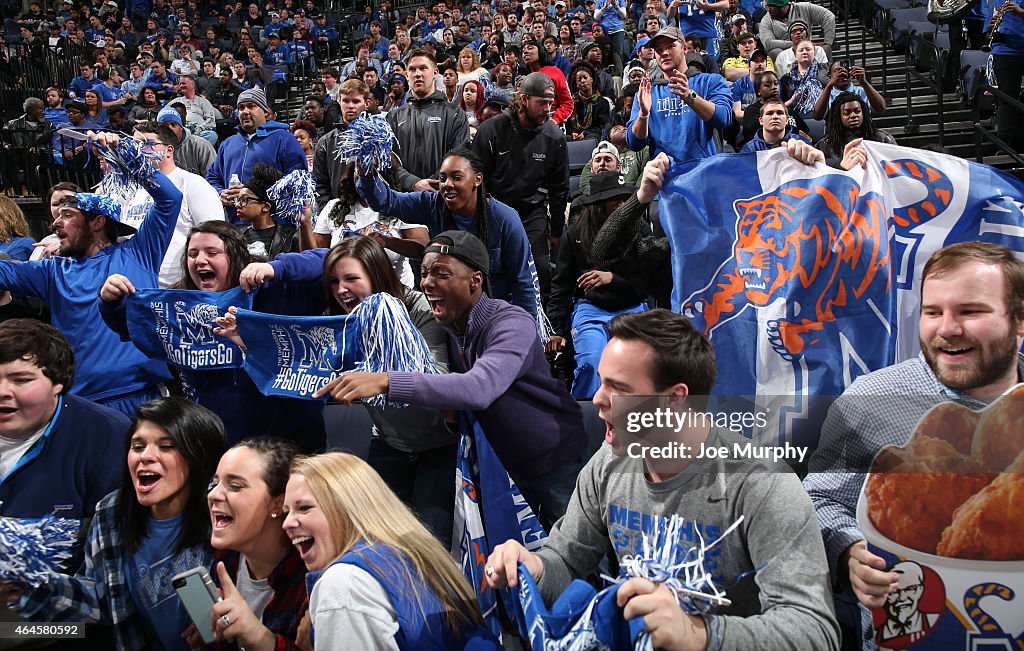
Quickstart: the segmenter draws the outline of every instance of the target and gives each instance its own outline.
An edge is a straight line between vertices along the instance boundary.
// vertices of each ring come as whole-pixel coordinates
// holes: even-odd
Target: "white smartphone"
[[[215,636],[210,627],[210,617],[213,604],[221,600],[220,594],[206,569],[202,567],[197,567],[172,577],[172,585],[181,600],[198,632],[206,645],[215,642]]]

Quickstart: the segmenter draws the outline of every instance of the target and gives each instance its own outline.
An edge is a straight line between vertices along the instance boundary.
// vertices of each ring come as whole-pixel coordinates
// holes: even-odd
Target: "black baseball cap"
[[[473,234],[467,232],[455,230],[449,230],[441,233],[432,239],[424,251],[424,257],[430,253],[436,253],[453,257],[459,259],[473,269],[481,272],[485,278],[489,278],[490,258],[487,248],[479,238]]]

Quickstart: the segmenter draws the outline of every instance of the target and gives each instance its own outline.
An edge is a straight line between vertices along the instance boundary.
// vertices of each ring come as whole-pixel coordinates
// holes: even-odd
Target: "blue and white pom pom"
[[[358,323],[361,352],[356,370],[364,372],[378,372],[399,371],[435,374],[439,372],[434,365],[429,348],[423,336],[411,321],[407,309],[401,300],[389,294],[377,292],[364,299],[354,313]],[[362,400],[365,404],[378,407],[405,407],[407,404],[389,402],[385,394]]]
[[[80,193],[75,193],[76,204],[79,210],[90,212],[97,215],[102,215],[107,217],[116,221],[120,221],[122,208],[116,197],[107,194],[78,192]]]
[[[681,609],[688,614],[707,613],[717,606],[728,606],[731,602],[725,596],[725,592],[717,587],[705,566],[705,558],[708,552],[743,521],[743,515],[711,543],[706,543],[696,524],[692,529],[697,535],[699,544],[691,547],[684,542],[682,536],[685,519],[674,514],[670,519],[660,521],[655,525],[653,534],[643,533],[641,554],[623,557],[620,573],[621,581],[639,577],[667,586],[674,594]]]
[[[272,217],[276,223],[284,225],[297,226],[299,219],[306,207],[315,205],[317,196],[315,180],[307,169],[293,170],[273,184],[267,191],[267,195],[275,203],[275,211]]]
[[[102,181],[102,188],[105,193],[128,199],[134,196],[140,187],[150,188],[153,184],[153,178],[157,170],[155,161],[161,157],[159,153],[145,151],[141,143],[127,137],[122,137],[117,147],[113,149],[97,144],[99,154],[108,164],[108,169]]]
[[[336,155],[343,163],[355,162],[360,170],[375,170],[379,173],[390,168],[393,145],[396,138],[385,116],[364,114],[355,119],[344,132],[341,137]]]
[[[53,574],[62,572],[65,561],[71,558],[80,525],[79,520],[60,518],[49,515],[39,519],[0,518],[0,580],[23,584],[33,588],[39,587],[49,582]]]

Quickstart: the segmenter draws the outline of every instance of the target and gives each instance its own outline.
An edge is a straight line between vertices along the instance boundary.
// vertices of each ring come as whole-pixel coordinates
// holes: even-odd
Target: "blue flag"
[[[243,352],[229,340],[214,334],[215,319],[222,315],[232,306],[247,308],[251,306],[252,295],[237,287],[220,293],[186,290],[140,289],[126,298],[126,316],[129,334],[134,345],[148,357],[163,360],[176,366],[198,370],[238,367],[242,365]]]
[[[916,355],[921,270],[931,254],[947,244],[976,240],[999,243],[1024,252],[1024,184],[991,168],[946,155],[871,142],[865,144],[869,159],[867,168],[845,172],[822,166],[808,167],[776,149],[749,155],[718,156],[670,171],[660,200],[661,221],[672,245],[673,307],[709,336],[716,350],[719,373],[713,393],[752,396],[795,396],[794,402],[779,411],[781,422],[807,414],[807,396],[840,394],[856,377]],[[711,181],[728,177],[728,185]]]
[[[638,617],[626,622],[623,608],[618,607],[616,600],[620,584],[614,584],[599,592],[587,582],[577,579],[568,586],[549,610],[545,605],[540,592],[525,566],[519,563],[519,584],[512,590],[516,617],[522,638],[529,642],[531,651],[547,651],[551,649],[575,649],[588,650],[609,649],[650,649],[649,636],[645,636],[643,617]]]
[[[497,593],[486,585],[485,569],[486,560],[495,546],[509,540],[516,540],[532,552],[542,547],[547,535],[543,528],[495,453],[475,416],[469,412],[461,412],[460,418],[461,435],[456,468],[456,499],[453,550],[477,596],[486,625],[496,637],[501,637],[501,624],[497,608]],[[507,592],[502,592],[506,611],[510,616],[516,612],[514,600]]]
[[[313,394],[344,372],[351,370],[373,372],[404,371],[436,373],[426,342],[410,320],[404,303],[389,294],[378,293],[368,296],[351,315],[308,317],[267,314],[241,309],[237,315],[238,331],[247,348],[244,367],[262,394],[311,399]],[[365,400],[374,405],[405,406],[387,402],[382,396]]]

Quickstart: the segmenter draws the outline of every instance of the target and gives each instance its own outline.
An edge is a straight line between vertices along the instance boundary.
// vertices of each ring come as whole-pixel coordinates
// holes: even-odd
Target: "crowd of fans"
[[[51,53],[82,60],[78,76],[24,101],[24,115],[8,123],[11,150],[40,152],[55,167],[96,165],[97,149],[132,137],[159,170],[129,196],[113,196],[61,182],[46,194],[54,233],[35,244],[15,203],[0,198],[0,507],[5,517],[40,517],[63,503],[68,517],[93,518],[72,572],[36,589],[0,582],[0,597],[27,619],[87,620],[120,649],[197,647],[202,642],[164,578],[195,566],[209,567],[224,597],[206,623],[220,639],[251,649],[331,647],[382,648],[492,644],[471,587],[450,558],[459,411],[474,412],[496,453],[552,537],[538,554],[510,542],[488,551],[487,582],[497,589],[516,582],[517,562],[525,564],[550,602],[573,579],[594,575],[610,543],[620,558],[640,545],[641,519],[678,513],[720,533],[748,506],[758,512],[724,547],[717,571],[736,608],[703,617],[684,615],[662,585],[630,580],[618,593],[627,616],[644,615],[660,649],[704,649],[712,635],[729,648],[839,649],[840,627],[830,600],[834,585],[874,606],[897,584],[849,529],[820,531],[814,509],[833,508],[840,489],[782,474],[743,483],[738,466],[724,460],[692,472],[624,457],[625,438],[612,427],[611,394],[683,396],[710,392],[715,376],[714,350],[684,317],[668,312],[671,256],[653,205],[671,166],[725,152],[782,148],[796,160],[848,169],[866,162],[862,141],[895,142],[872,121],[887,105],[861,67],[836,53],[835,17],[808,2],[614,0],[438,3],[403,15],[386,0],[365,10],[352,60],[332,60],[338,33],[312,0],[245,4],[187,1],[64,3],[14,16],[27,57],[4,61],[0,73],[16,83]],[[259,288],[252,309],[282,315],[350,314],[373,292],[400,299],[442,373],[346,373],[320,392],[345,405],[383,393],[405,409],[367,407],[375,430],[367,461],[325,450],[324,402],[264,396],[242,369],[171,369],[136,350],[126,326],[125,299],[139,289],[156,287],[209,291]],[[1000,249],[949,251],[924,294],[933,312],[987,300],[1019,330],[1020,265]],[[387,170],[361,169],[336,155],[343,133],[363,114],[385,114],[396,140]],[[934,343],[914,372],[981,400],[1017,376],[1014,354],[980,385],[948,372]],[[285,215],[268,190],[295,169],[311,172],[319,198],[298,215]],[[607,428],[606,445],[591,458],[580,400],[592,400]],[[282,123],[284,89],[295,77],[309,79],[296,120]],[[985,277],[983,296],[936,281],[977,266]],[[572,191],[569,148],[584,147],[591,155]],[[231,311],[218,320],[217,334],[243,345]],[[841,634],[860,635],[857,608]],[[703,441],[725,442],[727,432],[702,431]],[[855,504],[842,503],[838,520],[847,525]],[[40,476],[60,494],[40,496]],[[3,179],[10,195],[25,179]]]

